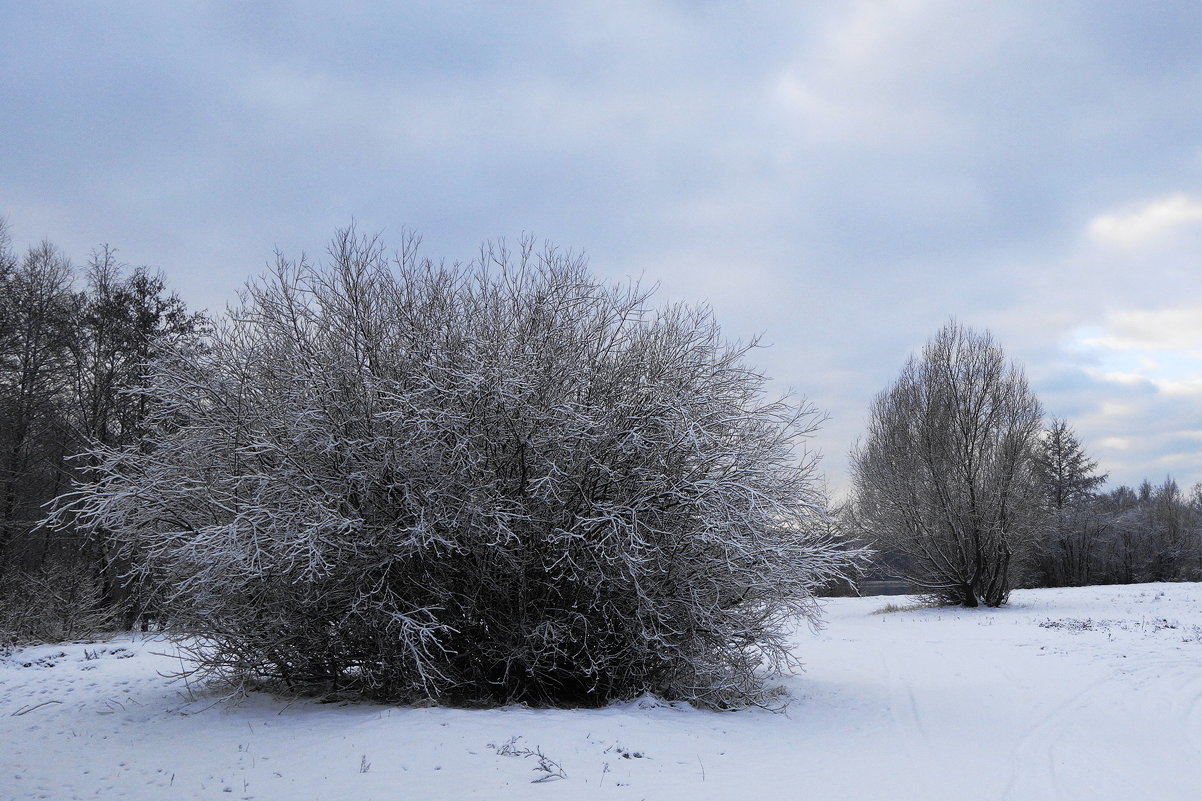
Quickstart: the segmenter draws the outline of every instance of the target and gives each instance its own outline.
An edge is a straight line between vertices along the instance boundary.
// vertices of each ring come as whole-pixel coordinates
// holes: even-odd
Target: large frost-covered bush
[[[765,378],[744,362],[747,347],[727,344],[708,310],[681,306],[654,309],[637,286],[606,286],[592,279],[580,259],[551,250],[489,248],[471,265],[442,266],[418,259],[412,239],[390,263],[378,242],[346,232],[335,238],[328,269],[281,261],[269,276],[253,284],[208,341],[163,352],[151,370],[152,434],[135,448],[96,451],[100,467],[57,519],[107,530],[124,543],[174,629],[204,645],[195,652],[203,671],[237,677],[265,677],[301,689],[415,700],[594,704],[647,692],[719,706],[760,701],[760,670],[789,663],[786,635],[798,617],[816,621],[814,589],[842,573],[852,557],[823,531],[824,505],[809,458],[795,446],[819,421],[812,407],[764,398]]]

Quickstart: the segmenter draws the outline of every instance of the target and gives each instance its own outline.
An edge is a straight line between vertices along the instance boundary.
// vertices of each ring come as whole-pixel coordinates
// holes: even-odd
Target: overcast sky
[[[1024,368],[1049,413],[1066,417],[1115,483],[1174,475],[1184,487],[1202,478],[1202,2],[708,2],[257,2],[33,3],[0,0],[0,207],[19,246],[48,237],[81,263],[100,242],[114,245],[124,261],[160,268],[191,305],[220,310],[245,278],[262,270],[274,251],[320,253],[333,230],[352,221],[397,243],[404,228],[422,233],[428,257],[468,260],[482,240],[530,233],[588,254],[598,273],[660,283],[662,298],[708,301],[732,339],[760,334],[772,345],[755,356],[777,383],[807,396],[832,417],[815,441],[835,492],[846,486],[847,449],[863,428],[869,401],[949,316],[992,332]]]

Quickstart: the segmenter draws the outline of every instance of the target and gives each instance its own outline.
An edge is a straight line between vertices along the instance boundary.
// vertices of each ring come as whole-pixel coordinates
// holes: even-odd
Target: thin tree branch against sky
[[[710,301],[728,334],[772,343],[756,357],[782,388],[794,385],[833,416],[816,441],[836,493],[846,486],[846,452],[864,425],[870,398],[949,315],[992,332],[1026,371],[1047,412],[1067,419],[1113,483],[1173,475],[1185,486],[1202,479],[1202,17],[1194,2],[895,2],[760,4],[692,2],[467,3],[5,3],[0,68],[0,205],[19,247],[48,236],[79,263],[100,243],[112,243],[126,262],[160,268],[191,306],[221,308],[248,275],[263,271],[277,246],[289,254],[320,253],[331,231],[355,219],[361,230],[419,230],[430,256],[469,259],[482,239],[530,233],[587,252],[600,274],[661,283],[664,298]]]

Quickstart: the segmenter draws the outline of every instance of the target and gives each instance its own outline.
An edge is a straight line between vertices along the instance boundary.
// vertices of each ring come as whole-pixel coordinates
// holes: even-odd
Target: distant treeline
[[[1121,486],[1105,492],[1093,492],[1052,510],[1045,537],[1036,552],[1027,585],[1050,587],[1166,581],[1202,581],[1202,486],[1196,485],[1185,494],[1173,479],[1167,478],[1156,487],[1145,481],[1136,488]]]

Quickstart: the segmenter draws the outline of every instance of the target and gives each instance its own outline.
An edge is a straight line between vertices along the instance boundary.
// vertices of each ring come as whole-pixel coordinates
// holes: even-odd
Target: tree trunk
[[[971,583],[962,585],[961,589],[962,597],[962,603],[964,607],[974,608],[978,606],[978,601],[973,587]]]

